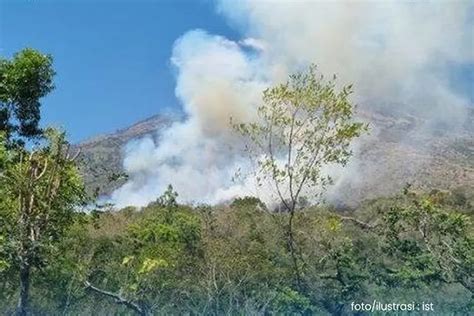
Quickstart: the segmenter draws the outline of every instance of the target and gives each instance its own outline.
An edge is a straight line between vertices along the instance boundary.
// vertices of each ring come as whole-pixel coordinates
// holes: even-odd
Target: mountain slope
[[[83,175],[87,190],[91,194],[96,193],[100,195],[105,195],[110,193],[115,189],[124,183],[124,179],[112,179],[123,171],[123,165],[124,150],[126,145],[129,141],[150,135],[153,136],[160,130],[169,126],[175,120],[170,116],[156,115],[125,128],[117,131],[113,133],[96,137],[74,146],[81,151],[78,157],[78,162],[81,174]]]
[[[363,112],[362,116],[371,124],[372,134],[357,150],[353,159],[353,163],[348,166],[348,174],[354,174],[354,178],[345,177],[343,182],[333,189],[332,193],[338,203],[354,206],[360,201],[381,196],[393,195],[399,192],[408,184],[413,188],[421,190],[444,189],[450,189],[466,186],[474,188],[474,111],[470,110],[466,124],[455,129],[441,126],[426,128],[427,122],[419,117],[403,113],[371,112]]]
[[[450,189],[461,186],[474,187],[474,112],[471,108],[466,125],[454,130],[443,127],[431,128],[428,133],[425,128],[426,122],[418,116],[404,113],[381,111],[361,111],[360,116],[371,124],[371,134],[357,148],[351,163],[344,172],[348,174],[329,191],[329,199],[339,204],[353,206],[365,199],[398,193],[407,184],[411,184],[414,189]],[[125,146],[129,141],[149,135],[156,136],[160,130],[169,126],[176,118],[157,115],[111,134],[100,136],[77,145],[81,152],[79,159],[80,168],[89,192],[93,192],[99,187],[98,194],[108,194],[125,182],[124,178],[111,181],[114,175],[121,173]]]

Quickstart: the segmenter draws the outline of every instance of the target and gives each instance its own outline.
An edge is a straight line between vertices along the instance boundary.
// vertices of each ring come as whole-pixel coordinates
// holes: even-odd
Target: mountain
[[[474,109],[470,109],[465,125],[454,128],[441,125],[429,126],[426,121],[418,115],[403,112],[385,110],[360,110],[359,115],[370,124],[371,131],[369,136],[357,146],[351,163],[347,167],[346,176],[329,191],[329,196],[332,201],[340,205],[353,207],[363,200],[380,196],[392,195],[399,192],[408,184],[414,189],[451,189],[459,187],[474,188]],[[150,135],[156,137],[159,131],[171,125],[178,118],[169,116],[156,115],[126,128],[88,140],[75,146],[81,151],[78,160],[88,191],[92,193],[99,187],[98,194],[107,195],[124,183],[126,179],[116,176],[123,172],[122,166],[125,146],[129,141]]]
[[[416,190],[448,190],[468,188],[474,188],[474,109],[470,108],[463,126],[446,126],[442,124],[430,125],[430,121],[423,119],[421,115],[415,115],[405,112],[393,111],[389,112],[385,109],[381,111],[360,112],[361,116],[371,124],[371,135],[356,148],[352,163],[348,167],[349,176],[344,179],[335,189],[333,201],[354,207],[362,200],[391,195],[398,193],[407,185]]]
[[[134,139],[138,139],[145,136],[149,136],[156,137],[157,132],[171,125],[177,118],[167,115],[156,115],[136,123],[129,127],[118,130],[114,133],[98,136],[76,145],[74,147],[80,151],[78,158],[78,163],[80,171],[83,176],[87,190],[91,194],[107,195],[124,183],[126,179],[117,176],[123,172],[123,160],[125,147],[128,142]]]

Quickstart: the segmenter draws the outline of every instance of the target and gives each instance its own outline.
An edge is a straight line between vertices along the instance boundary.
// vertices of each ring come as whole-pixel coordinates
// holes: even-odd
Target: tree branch
[[[378,225],[374,225],[364,222],[352,217],[342,216],[339,217],[343,220],[352,222],[357,225],[361,227],[361,228],[368,229],[372,229],[376,227]]]
[[[276,159],[273,152],[273,147],[272,143],[273,133],[274,115],[272,112],[272,118],[270,123],[271,125],[270,126],[268,136],[269,134],[268,147],[270,156],[270,160],[272,164],[272,176],[276,186],[277,192],[279,196],[280,199],[289,212],[291,212],[291,208],[290,207],[283,196],[280,189],[278,179],[276,175],[276,165],[275,161]]]
[[[140,306],[136,303],[126,299],[120,295],[115,293],[100,289],[94,286],[89,282],[85,280],[84,284],[86,288],[91,290],[97,293],[113,298],[117,304],[124,305],[129,308],[131,309],[140,315],[147,315],[146,311]]]

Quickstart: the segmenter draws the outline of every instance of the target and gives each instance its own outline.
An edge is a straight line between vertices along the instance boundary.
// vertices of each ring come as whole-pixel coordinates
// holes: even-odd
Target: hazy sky
[[[189,29],[200,28],[232,38],[236,36],[221,16],[216,14],[213,4],[209,1],[92,1],[0,0],[0,55],[9,57],[23,47],[31,47],[53,55],[57,75],[55,79],[56,90],[43,100],[42,117],[43,125],[48,124],[60,125],[66,128],[72,141],[78,141],[97,134],[116,130],[169,108],[180,108],[174,94],[175,80],[170,60],[173,42]]]

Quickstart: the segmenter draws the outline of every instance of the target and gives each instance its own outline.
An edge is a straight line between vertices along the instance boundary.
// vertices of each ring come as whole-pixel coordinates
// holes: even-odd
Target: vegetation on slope
[[[409,191],[396,197],[370,201],[351,213],[351,221],[344,214],[329,207],[309,207],[296,213],[294,226],[301,264],[302,286],[298,286],[293,275],[293,264],[286,240],[285,227],[289,213],[272,213],[256,198],[239,198],[230,205],[218,207],[178,205],[168,199],[155,202],[142,209],[127,208],[119,211],[97,211],[90,213],[76,213],[74,225],[55,247],[44,266],[35,273],[32,282],[32,313],[53,315],[132,314],[137,310],[126,306],[125,302],[136,305],[145,314],[263,314],[267,313],[351,315],[350,302],[371,302],[374,298],[384,302],[433,302],[436,314],[467,314],[472,311],[473,271],[474,264],[472,219],[474,200],[466,198],[473,192],[432,192],[428,194],[418,194]],[[7,314],[15,309],[17,267],[12,265],[2,270],[0,305]]]
[[[228,206],[198,206],[180,205],[171,186],[154,202],[143,208],[81,210],[86,200],[77,164],[63,133],[38,128],[40,98],[52,89],[51,59],[31,50],[26,50],[11,61],[1,60],[0,110],[8,115],[3,117],[0,140],[0,313],[23,315],[126,315],[130,314],[151,315],[205,314],[210,315],[272,314],[335,315],[359,314],[351,309],[352,303],[379,301],[383,303],[432,303],[436,314],[471,314],[473,309],[474,241],[472,221],[474,203],[472,186],[449,191],[413,192],[408,185],[400,195],[368,201],[356,209],[344,211],[321,205],[310,206],[291,193],[289,201],[281,195],[281,201],[286,207],[274,212],[255,197],[237,198]],[[359,134],[360,124],[352,125],[350,104],[346,103],[347,90],[335,96],[329,86],[326,108],[312,112],[313,82],[310,72],[309,84],[289,91],[283,85],[269,91],[270,105],[287,104],[285,97],[309,97],[298,109],[322,118],[319,123],[334,129],[336,138],[321,138],[321,143],[300,147],[303,157],[322,147],[328,161],[345,162],[351,153],[346,150],[351,139]],[[322,181],[317,166],[291,161],[284,167],[278,166],[271,154],[262,166],[278,185],[305,183],[308,173],[312,182]],[[280,145],[286,146],[286,111],[278,112],[283,139]],[[35,141],[35,150],[24,147],[25,141]],[[268,139],[267,130],[263,129],[264,139]]]

